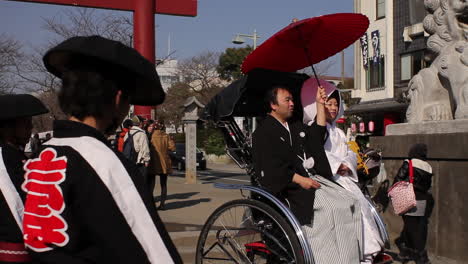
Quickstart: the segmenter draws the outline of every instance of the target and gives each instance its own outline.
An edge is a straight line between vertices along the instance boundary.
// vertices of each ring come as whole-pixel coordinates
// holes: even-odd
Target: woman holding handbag
[[[416,206],[412,209],[402,214],[404,226],[399,238],[394,240],[400,251],[399,257],[403,261],[413,260],[418,264],[430,264],[427,254],[426,247],[428,228],[428,220],[432,212],[434,205],[434,201],[430,191],[432,184],[432,168],[428,162],[426,162],[427,156],[427,145],[419,143],[412,146],[408,154],[409,159],[404,161],[395,178],[394,184],[400,181],[412,182],[416,199]]]

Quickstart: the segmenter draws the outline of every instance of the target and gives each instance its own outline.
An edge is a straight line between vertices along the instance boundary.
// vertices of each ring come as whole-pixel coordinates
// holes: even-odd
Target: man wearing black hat
[[[0,104],[4,110],[0,112],[0,263],[27,263],[31,260],[24,246],[22,232],[22,223],[24,207],[23,202],[25,195],[21,190],[21,185],[24,179],[23,162],[27,159],[23,150],[31,136],[32,124],[32,116],[49,112],[42,103],[32,95],[23,94],[21,95],[6,95],[0,96]]]
[[[70,117],[65,121],[55,121],[53,130],[54,138],[42,145],[40,154],[25,164],[25,182],[22,187],[28,193],[26,201],[24,223],[25,244],[30,250],[33,260],[43,263],[182,263],[181,259],[156,211],[153,199],[136,167],[119,152],[112,149],[104,135],[113,134],[128,112],[130,103],[141,105],[156,105],[163,102],[164,94],[154,65],[144,58],[136,51],[120,43],[97,36],[70,38],[47,52],[43,58],[46,68],[52,73],[62,79],[62,87],[58,95],[60,107]]]

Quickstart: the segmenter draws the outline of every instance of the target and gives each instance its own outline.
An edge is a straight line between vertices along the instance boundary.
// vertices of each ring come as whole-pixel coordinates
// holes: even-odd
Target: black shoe
[[[417,259],[415,261],[416,264],[431,264],[431,263],[428,257],[427,252],[425,249],[424,251],[420,252],[419,253]]]
[[[157,209],[158,210],[162,211],[166,209],[164,204],[162,204],[158,206]]]

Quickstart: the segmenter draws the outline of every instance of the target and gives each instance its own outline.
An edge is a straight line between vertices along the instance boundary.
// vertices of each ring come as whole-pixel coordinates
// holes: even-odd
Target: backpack
[[[126,134],[128,134],[128,136],[124,143],[123,150],[122,152],[124,156],[128,158],[128,159],[136,164],[137,163],[138,155],[138,154],[135,149],[133,136],[142,131],[138,131],[132,134],[131,135],[130,131]]]

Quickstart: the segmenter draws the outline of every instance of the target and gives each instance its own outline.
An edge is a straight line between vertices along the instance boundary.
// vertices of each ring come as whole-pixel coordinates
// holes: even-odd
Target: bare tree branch
[[[318,77],[325,76],[329,75],[329,73],[332,67],[336,64],[336,60],[331,59],[327,59],[314,65],[314,67]],[[298,71],[300,73],[304,73],[310,76],[313,76],[313,72],[310,66]]]
[[[196,96],[199,101],[205,104],[216,94],[227,85],[227,82],[219,78],[216,68],[218,65],[219,54],[211,52],[203,52],[203,53],[183,61],[178,64],[178,75],[182,76],[182,81],[173,85],[168,89],[166,99],[164,103],[158,107],[158,118],[164,119],[167,124],[175,125],[176,128],[182,126],[183,105],[188,97],[192,96]]]
[[[14,74],[15,65],[16,65],[21,55],[21,47],[20,43],[11,37],[4,34],[0,34],[0,94],[5,94],[12,93],[18,86],[17,80],[15,79]]]
[[[78,8],[71,10],[67,9],[63,11],[57,16],[53,18],[44,18],[44,28],[58,36],[58,40],[67,39],[76,36],[85,36],[98,35],[121,42],[128,46],[132,46],[133,32],[133,22],[128,17],[122,16],[118,16],[113,14],[97,15],[95,10],[87,8]]]

